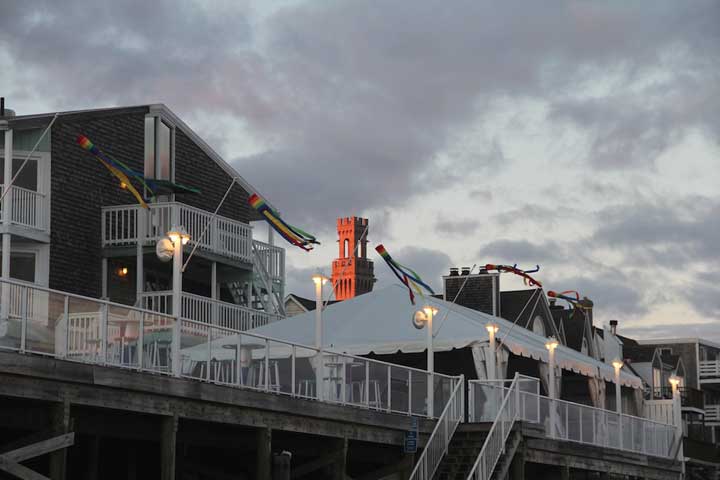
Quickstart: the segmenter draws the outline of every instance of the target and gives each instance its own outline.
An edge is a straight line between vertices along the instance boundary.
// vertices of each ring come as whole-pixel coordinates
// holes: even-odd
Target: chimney
[[[617,329],[618,321],[616,320],[610,320],[609,324],[610,324],[611,331],[613,335],[617,336]]]
[[[5,108],[5,99],[4,97],[0,97],[0,118],[13,117],[16,115],[14,110],[7,108]]]
[[[483,270],[476,274],[470,274],[471,270],[468,266],[461,269],[462,273],[458,275],[460,269],[455,267],[450,269],[449,275],[443,277],[444,295],[444,300],[489,314],[500,316],[500,298],[499,273],[489,273]]]

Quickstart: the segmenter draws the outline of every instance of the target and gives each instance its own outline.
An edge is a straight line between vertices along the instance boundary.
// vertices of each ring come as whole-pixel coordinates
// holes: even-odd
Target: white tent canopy
[[[354,355],[381,354],[423,352],[426,348],[426,332],[415,328],[412,323],[413,314],[424,305],[429,304],[439,309],[433,320],[435,337],[433,347],[436,352],[485,344],[489,341],[485,324],[493,322],[500,326],[495,338],[512,353],[544,362],[548,362],[547,338],[512,324],[506,320],[432,297],[418,298],[417,306],[410,304],[405,286],[397,285],[392,286],[331,305],[324,310],[324,348],[338,352]],[[254,329],[248,332],[309,346],[314,345],[315,312],[308,312]],[[614,381],[613,367],[562,345],[556,349],[556,363],[558,367],[592,377]],[[621,374],[621,383],[634,388],[642,388],[642,380],[624,370]]]

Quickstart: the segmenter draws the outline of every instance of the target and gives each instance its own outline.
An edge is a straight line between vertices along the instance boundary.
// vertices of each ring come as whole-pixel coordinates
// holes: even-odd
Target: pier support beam
[[[560,469],[560,476],[561,480],[570,480],[570,467],[568,466],[561,466]]]
[[[51,416],[51,427],[54,434],[61,435],[70,432],[70,403],[68,399],[64,399],[62,403],[57,404],[53,408]],[[66,480],[67,452],[65,448],[54,451],[50,455],[49,475],[52,480]]]
[[[347,461],[348,442],[347,438],[336,439],[334,443],[337,454],[336,461],[332,464],[330,473],[333,480],[345,480]]]
[[[510,480],[525,480],[525,456],[523,447],[521,445],[516,452],[513,458],[510,468]]]
[[[269,428],[259,428],[256,434],[257,446],[256,469],[256,480],[271,480],[272,460],[272,430]]]
[[[161,421],[161,437],[160,441],[161,447],[161,453],[160,457],[161,463],[161,480],[175,480],[176,445],[178,422],[178,417],[174,414],[173,416],[163,417]]]

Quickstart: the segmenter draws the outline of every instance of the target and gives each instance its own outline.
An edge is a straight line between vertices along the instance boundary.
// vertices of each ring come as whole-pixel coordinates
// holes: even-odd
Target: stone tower
[[[337,218],[337,228],[339,239],[339,257],[332,262],[332,283],[335,287],[335,299],[340,300],[345,300],[372,291],[374,280],[373,262],[367,259],[367,243],[368,233],[367,229],[369,224],[367,218],[353,217]]]

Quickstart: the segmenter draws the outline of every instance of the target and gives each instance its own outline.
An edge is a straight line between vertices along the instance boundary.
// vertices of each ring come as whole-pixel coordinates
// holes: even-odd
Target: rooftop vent
[[[458,276],[459,274],[459,269],[457,268],[450,268],[450,272],[449,276]]]
[[[470,267],[462,267],[462,273],[460,273],[464,276],[469,275],[471,270]]]

